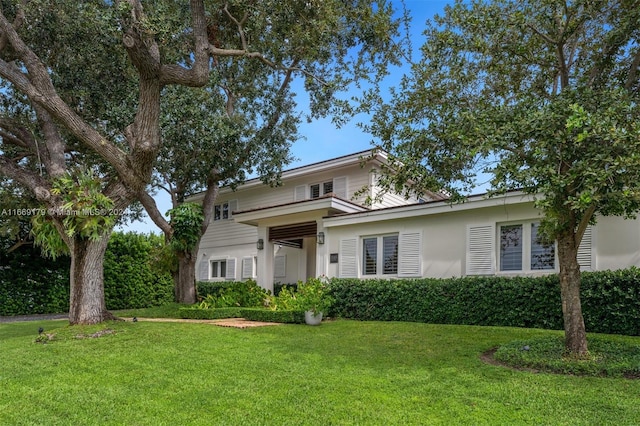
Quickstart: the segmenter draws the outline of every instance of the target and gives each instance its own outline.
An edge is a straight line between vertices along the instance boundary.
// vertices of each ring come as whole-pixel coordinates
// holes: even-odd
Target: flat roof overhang
[[[290,203],[248,210],[233,212],[233,218],[235,222],[254,226],[264,225],[275,226],[290,223],[295,223],[314,218],[320,219],[324,217],[328,217],[339,214],[364,212],[370,210],[364,207],[346,200],[333,196],[320,197],[320,198],[304,200]]]

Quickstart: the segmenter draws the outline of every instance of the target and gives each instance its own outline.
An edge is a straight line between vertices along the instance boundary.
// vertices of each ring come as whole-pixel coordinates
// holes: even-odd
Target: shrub
[[[158,254],[164,246],[164,239],[158,236],[116,232],[112,235],[105,254],[104,272],[105,300],[108,309],[133,309],[161,305],[173,301],[173,282],[170,272],[158,262]],[[7,243],[0,245],[0,315],[15,315],[68,312],[69,306],[69,280],[70,258],[62,255],[55,260],[43,258],[40,249],[28,246],[24,246],[10,253],[6,251]]]
[[[179,310],[181,319],[214,319],[235,318],[242,317],[242,308],[234,307],[211,309],[200,309],[196,307],[192,307],[188,308],[180,308]]]
[[[229,285],[216,289],[215,294],[209,294],[203,298],[199,306],[200,309],[204,309],[228,307],[256,307],[265,306],[268,296],[268,292],[257,285],[254,280],[248,280],[246,281],[229,283]]]
[[[510,326],[555,329],[563,329],[559,280],[557,274],[537,277],[471,277],[444,279],[373,280],[345,279],[331,279],[328,291],[335,301],[331,309],[331,315],[362,320],[405,321],[452,324]],[[640,335],[640,271],[637,267],[625,270],[583,273],[582,294],[583,313],[588,332],[634,335]]]
[[[68,312],[69,307],[69,279],[70,259],[65,256],[61,256],[54,260],[42,257],[39,249],[31,246],[23,246],[8,254],[4,249],[0,250],[0,315],[6,316],[36,314]]]
[[[154,255],[164,246],[164,238],[153,234],[149,235],[133,233],[134,232],[122,233],[117,232],[112,234],[105,254],[104,271],[105,301],[108,309],[132,309],[156,306],[172,302],[174,286],[172,277],[169,271],[156,264]]]
[[[212,282],[204,281],[198,281],[196,284],[197,293],[199,298],[204,299],[209,295],[218,296],[226,289],[231,287],[236,283],[231,281],[210,281]]]
[[[296,323],[301,324],[305,322],[304,311],[298,310],[273,310],[253,308],[243,308],[241,312],[242,317],[248,320],[269,322],[286,323]]]

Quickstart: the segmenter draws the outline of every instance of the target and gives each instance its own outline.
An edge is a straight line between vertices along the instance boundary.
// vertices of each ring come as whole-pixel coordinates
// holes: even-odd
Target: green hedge
[[[405,321],[451,324],[510,326],[557,329],[563,328],[559,283],[557,274],[539,277],[472,277],[445,279],[385,280],[331,279],[330,294],[335,300],[330,315],[362,320]],[[640,269],[632,268],[627,270],[584,273],[582,285],[582,303],[586,327],[589,332],[640,335]]]
[[[213,319],[236,318],[242,317],[241,310],[242,312],[242,308],[236,307],[232,307],[228,308],[205,309],[191,308],[180,308],[179,310],[181,318],[186,319]]]
[[[111,310],[141,308],[162,305],[174,301],[174,285],[172,275],[167,271],[163,271],[160,262],[156,260],[164,244],[164,238],[155,234],[147,235],[130,232],[128,233],[113,233],[110,239],[104,259],[105,300],[107,308]]]
[[[69,276],[70,262],[68,257],[61,257],[55,260],[42,258],[39,250],[30,246],[24,246],[10,253],[0,249],[0,315],[5,316],[52,313],[67,312],[69,308]]]
[[[243,318],[254,321],[285,323],[294,323],[301,324],[305,322],[305,311],[287,310],[282,310],[276,311],[268,309],[252,308],[243,308],[241,313]]]
[[[224,290],[228,289],[233,287],[236,283],[235,281],[213,281],[209,282],[205,281],[198,281],[196,284],[197,293],[199,298],[204,298],[209,295],[215,296],[217,297],[221,295]]]
[[[115,232],[111,238],[104,257],[105,301],[108,309],[133,309],[161,305],[173,301],[173,281],[169,272],[164,270],[158,258],[164,244],[163,238],[158,236]],[[5,316],[69,312],[69,279],[70,261],[69,257],[63,256],[54,261],[50,259],[43,258],[39,249],[32,246],[24,246],[8,254],[9,241],[1,240],[0,245],[0,315]]]

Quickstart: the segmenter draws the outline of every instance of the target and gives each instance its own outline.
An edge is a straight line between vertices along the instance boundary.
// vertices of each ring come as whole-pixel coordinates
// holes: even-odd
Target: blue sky
[[[363,116],[358,116],[338,130],[329,118],[315,121],[310,123],[303,122],[299,128],[299,132],[302,138],[292,145],[292,154],[297,159],[286,168],[297,167],[365,150],[371,148],[372,137],[358,128],[356,123],[367,119]],[[411,38],[415,56],[425,41],[422,34],[425,22],[436,14],[442,14],[447,4],[452,4],[454,0],[405,0],[405,4],[412,18],[411,27]],[[141,222],[134,222],[119,229],[146,233],[150,232],[161,233],[149,218]],[[171,208],[169,198],[163,193],[159,193],[156,198],[160,211],[164,213]],[[407,68],[396,69],[388,79],[390,85],[395,84],[406,70]],[[301,108],[305,107],[303,100],[299,102]]]

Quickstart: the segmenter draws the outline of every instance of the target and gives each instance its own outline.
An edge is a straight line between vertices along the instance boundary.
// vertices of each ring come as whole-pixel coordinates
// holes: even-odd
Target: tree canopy
[[[498,0],[490,2],[476,0],[469,2],[458,1],[425,25],[426,42],[421,51],[422,56],[392,95],[392,101],[379,107],[368,129],[380,139],[382,147],[398,160],[396,174],[387,174],[382,181],[388,187],[416,191],[446,189],[457,201],[474,186],[478,171],[492,175],[490,196],[516,189],[537,196],[536,206],[543,212],[541,227],[547,240],[557,240],[563,296],[567,347],[571,352],[585,354],[587,349],[579,301],[579,272],[575,252],[587,226],[596,223],[598,215],[634,216],[640,207],[640,72],[640,2],[632,0],[561,0],[527,1]],[[378,97],[371,95],[375,103],[382,103]]]
[[[46,218],[68,248],[72,258],[70,319],[72,323],[101,321],[109,316],[104,306],[102,267],[104,252],[113,221],[70,218],[65,208],[78,190],[64,184],[70,179],[95,197],[82,203],[94,208],[107,200],[114,212],[124,211],[135,199],[149,200],[147,190],[152,178],[155,162],[163,147],[161,128],[161,99],[178,87],[205,87],[211,80],[224,82],[218,89],[242,87],[242,93],[225,92],[226,100],[247,97],[254,107],[280,107],[291,100],[290,86],[277,84],[295,76],[302,78],[310,99],[309,113],[313,118],[346,106],[335,94],[353,82],[366,80],[374,83],[385,74],[387,65],[396,62],[398,20],[394,19],[391,6],[384,1],[342,0],[279,1],[193,0],[188,2],[124,0],[107,2],[101,0],[85,1],[7,0],[0,2],[0,59],[1,111],[0,174],[33,193],[38,202],[48,208]],[[250,86],[259,78],[283,89],[274,104],[256,101],[265,85]],[[90,234],[72,231],[95,222],[105,225]],[[80,179],[77,173],[92,173],[93,179]],[[220,137],[234,133],[220,127]],[[233,129],[235,116],[225,126]]]

